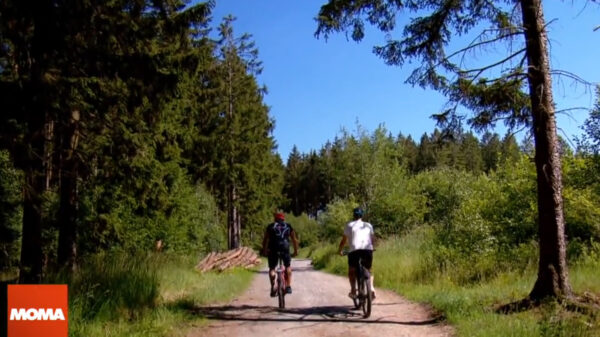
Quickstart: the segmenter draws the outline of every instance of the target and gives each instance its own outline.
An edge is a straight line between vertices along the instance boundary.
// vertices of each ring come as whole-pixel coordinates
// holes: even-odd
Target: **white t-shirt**
[[[374,231],[372,225],[359,219],[354,221],[349,222],[345,227],[344,234],[348,239],[350,247],[350,251],[358,250],[362,249],[369,250],[373,250],[372,236],[374,236]]]

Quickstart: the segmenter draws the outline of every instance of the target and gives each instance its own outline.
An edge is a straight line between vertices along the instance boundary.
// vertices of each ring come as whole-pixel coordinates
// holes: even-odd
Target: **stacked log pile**
[[[235,267],[250,268],[255,266],[261,263],[261,261],[257,254],[250,248],[246,247],[241,247],[239,248],[220,253],[212,252],[205,257],[197,264],[196,269],[202,272],[213,270],[223,271],[227,269]]]

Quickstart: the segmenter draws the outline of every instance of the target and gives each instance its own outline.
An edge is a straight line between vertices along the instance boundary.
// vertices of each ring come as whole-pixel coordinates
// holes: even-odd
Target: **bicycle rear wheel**
[[[362,308],[363,310],[363,315],[364,319],[369,317],[371,313],[372,301],[372,290],[370,280],[370,273],[366,270],[364,270],[363,278],[362,283],[363,281],[363,289],[365,290],[364,295]]]
[[[278,273],[278,278],[277,282],[278,290],[277,288],[278,300],[279,308],[285,308],[285,283],[283,279],[283,273]]]
[[[359,287],[361,282],[360,281],[358,277],[357,278],[354,282],[358,285],[356,288],[358,292],[358,294],[355,293],[353,298],[352,298],[355,310],[356,308],[357,310],[360,306],[360,290],[358,287]]]

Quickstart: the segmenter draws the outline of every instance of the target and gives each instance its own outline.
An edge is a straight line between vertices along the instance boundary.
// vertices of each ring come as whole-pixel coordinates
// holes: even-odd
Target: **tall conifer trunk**
[[[227,218],[228,226],[228,248],[231,249],[239,248],[241,243],[240,240],[240,217],[236,206],[237,196],[235,186],[231,185],[228,192],[228,220]]]
[[[237,249],[240,245],[240,235],[241,229],[237,205],[236,177],[234,171],[235,159],[234,126],[234,106],[233,83],[233,66],[228,58],[227,63],[228,79],[227,77],[228,93],[228,115],[229,137],[229,162],[228,173],[230,182],[227,193],[227,207],[228,217],[227,221],[228,225],[228,249]]]
[[[59,237],[57,257],[59,267],[66,267],[72,270],[75,269],[77,253],[76,244],[78,201],[78,185],[77,181],[79,174],[79,163],[75,151],[76,151],[79,137],[79,127],[80,113],[76,110],[72,110],[67,126],[62,133],[62,145],[60,179],[60,203],[58,215],[59,227]]]
[[[537,280],[530,294],[530,298],[537,300],[549,296],[556,297],[571,296],[571,288],[569,283],[566,256],[565,222],[563,212],[561,166],[556,129],[555,115],[547,45],[547,36],[541,0],[521,0],[523,23],[525,28],[526,46],[528,61],[529,94],[531,99],[533,127],[533,132],[535,140],[535,161],[537,173],[538,212],[539,218],[539,251],[540,255]]]
[[[20,283],[41,283],[43,273],[42,226],[42,195],[45,188],[46,178],[44,172],[44,158],[43,158],[45,142],[44,135],[45,114],[40,118],[36,113],[31,113],[28,119],[29,123],[29,129],[30,141],[27,153],[24,156],[24,165],[23,170],[25,174],[25,178],[23,192],[23,221],[21,247],[21,254],[19,280]]]

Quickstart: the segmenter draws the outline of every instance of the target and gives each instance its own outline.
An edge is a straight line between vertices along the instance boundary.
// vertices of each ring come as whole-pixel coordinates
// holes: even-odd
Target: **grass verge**
[[[432,247],[426,232],[416,231],[404,237],[387,240],[380,245],[375,253],[373,266],[376,286],[393,290],[412,300],[427,303],[446,316],[448,323],[455,327],[458,336],[520,336],[586,337],[600,336],[600,313],[592,314],[584,314],[570,311],[555,301],[549,301],[535,309],[513,314],[502,314],[494,311],[499,305],[522,299],[527,296],[535,280],[535,266],[529,265],[521,268],[500,271],[489,277],[481,277],[475,281],[466,282],[456,281],[468,279],[460,276],[477,274],[477,269],[487,270],[495,263],[491,256],[478,259],[470,264],[465,263],[448,266],[434,266],[428,253]],[[597,253],[586,254],[570,266],[571,283],[575,292],[579,294],[586,293],[590,296],[598,296],[600,292],[600,282],[598,271],[600,267],[600,259]],[[347,264],[345,259],[335,255],[336,245],[331,244],[308,250],[305,254],[313,259],[314,267],[343,276],[347,273]]]
[[[211,272],[202,274],[193,270],[197,260],[187,257],[159,255],[135,256],[115,255],[117,256],[99,256],[89,261],[69,283],[70,293],[70,336],[115,336],[183,336],[190,325],[204,324],[205,320],[194,313],[189,309],[211,303],[231,300],[247,288],[254,275],[253,271],[238,269],[217,273]]]

